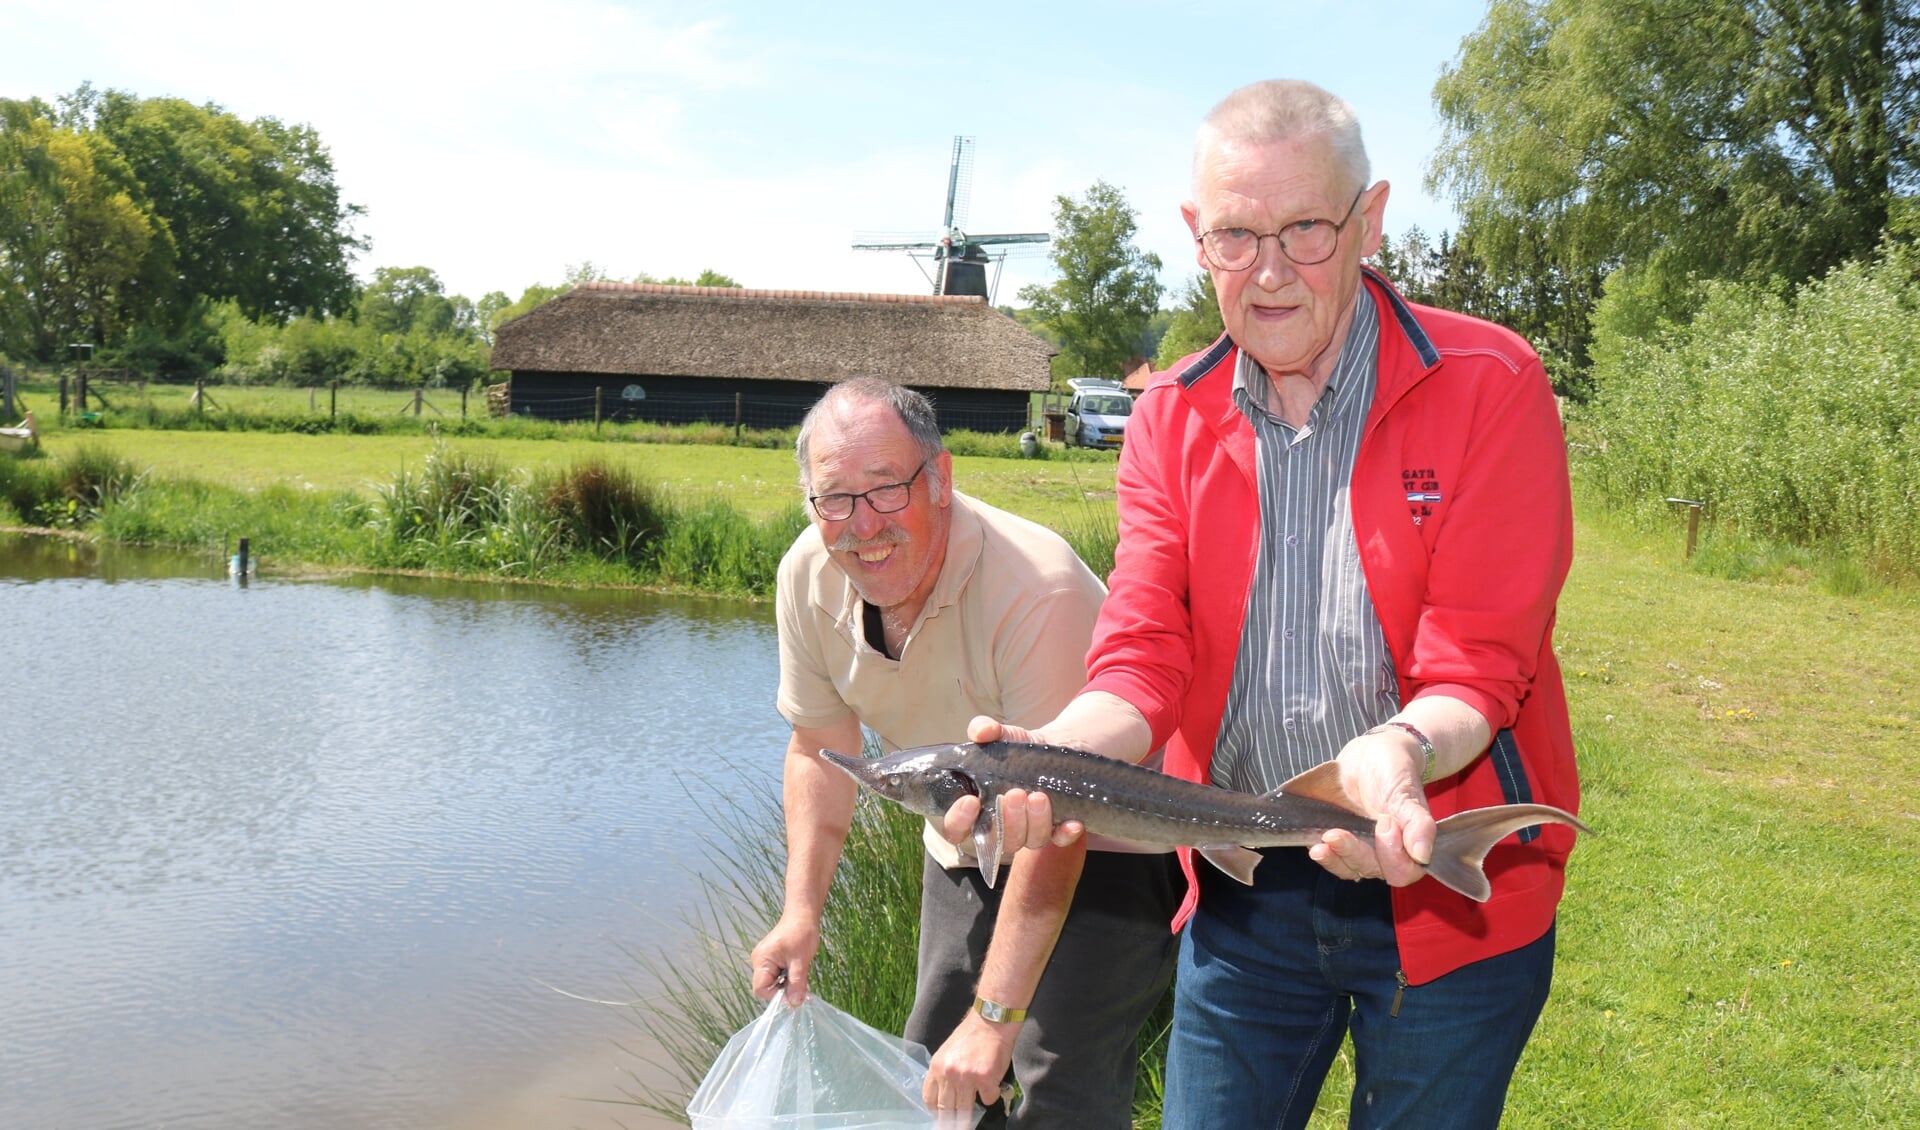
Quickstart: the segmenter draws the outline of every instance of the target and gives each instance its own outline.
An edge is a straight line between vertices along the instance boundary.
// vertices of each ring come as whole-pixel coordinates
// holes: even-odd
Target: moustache
[[[884,527],[873,536],[868,538],[862,538],[855,535],[850,531],[843,533],[830,547],[834,552],[856,553],[863,548],[880,545],[905,545],[909,539],[905,531],[890,525]]]

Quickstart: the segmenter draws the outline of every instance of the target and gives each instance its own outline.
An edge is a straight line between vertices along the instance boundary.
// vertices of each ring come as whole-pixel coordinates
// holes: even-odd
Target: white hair
[[[1357,117],[1348,102],[1308,81],[1276,78],[1253,83],[1234,91],[1212,108],[1201,125],[1195,147],[1193,173],[1196,196],[1209,154],[1223,144],[1256,144],[1317,136],[1325,137],[1337,168],[1349,177],[1357,189],[1369,184],[1370,166]]]

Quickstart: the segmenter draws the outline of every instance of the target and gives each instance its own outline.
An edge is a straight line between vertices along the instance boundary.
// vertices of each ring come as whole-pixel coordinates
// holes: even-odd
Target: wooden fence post
[[[412,406],[414,416],[419,417],[422,413],[423,389],[416,386]]]
[[[737,446],[740,441],[743,421],[743,400],[742,393],[736,391],[735,396],[734,442]]]
[[[330,423],[336,419],[337,415],[337,401],[338,381],[334,380],[330,382],[330,393],[329,416]]]
[[[88,411],[88,375],[84,370],[76,374],[76,412],[83,415]]]
[[[9,369],[0,369],[0,399],[4,404],[3,411],[0,411],[0,419],[11,422],[15,413],[15,376],[13,370]]]
[[[463,386],[461,393],[461,420],[466,421],[468,413],[468,398],[470,387]]]
[[[596,386],[594,392],[594,425],[597,433],[600,429],[603,413],[603,398],[604,388]]]
[[[59,376],[59,415],[63,418],[69,413],[69,397],[68,376],[64,373]]]
[[[204,380],[196,378],[195,383],[195,390],[192,398],[192,402],[197,416],[204,416],[205,397],[204,390]]]

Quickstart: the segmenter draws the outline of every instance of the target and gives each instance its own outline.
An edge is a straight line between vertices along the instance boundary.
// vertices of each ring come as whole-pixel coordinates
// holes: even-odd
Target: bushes
[[[1851,264],[1785,298],[1758,288],[1708,283],[1693,321],[1639,339],[1596,342],[1598,398],[1577,422],[1590,432],[1575,450],[1584,479],[1614,505],[1643,516],[1665,512],[1667,496],[1700,500],[1721,530],[1834,551],[1884,575],[1911,575],[1920,559],[1920,290],[1914,279],[1920,260],[1898,251],[1881,264]]]

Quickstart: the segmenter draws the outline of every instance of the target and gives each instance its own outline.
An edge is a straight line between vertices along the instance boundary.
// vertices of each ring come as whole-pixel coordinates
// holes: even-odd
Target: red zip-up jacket
[[[1535,800],[1576,812],[1580,794],[1561,675],[1550,645],[1556,601],[1572,557],[1572,517],[1565,444],[1551,388],[1536,353],[1517,335],[1483,320],[1408,303],[1370,269],[1362,284],[1380,314],[1378,385],[1356,457],[1349,502],[1367,585],[1398,675],[1402,703],[1435,693],[1463,700],[1485,716],[1496,736],[1488,752],[1457,775],[1430,783],[1426,795],[1435,818],[1486,805]],[[1150,382],[1129,421],[1118,477],[1120,537],[1110,587],[1091,645],[1088,689],[1113,692],[1143,712],[1170,775],[1205,782],[1239,646],[1258,546],[1257,476],[1254,432],[1230,396],[1238,349],[1226,337]],[[1413,985],[1538,939],[1553,922],[1575,833],[1562,825],[1545,825],[1508,836],[1486,858],[1493,897],[1480,905],[1428,878],[1392,892],[1402,969]],[[1191,851],[1181,851],[1190,889],[1174,926],[1183,924],[1197,903]]]

